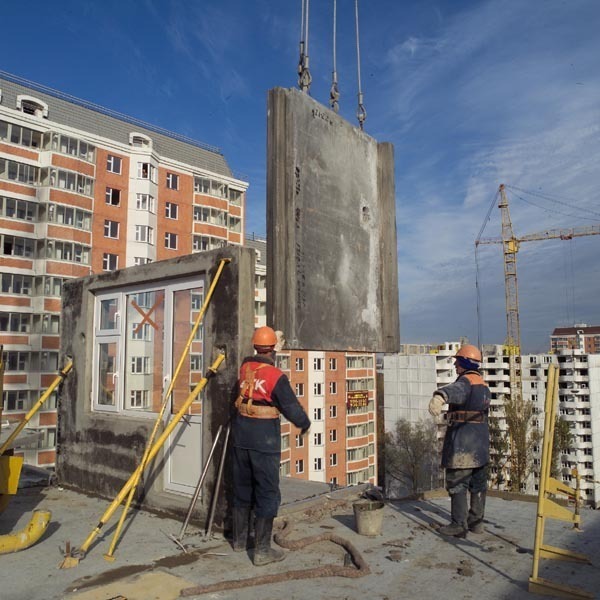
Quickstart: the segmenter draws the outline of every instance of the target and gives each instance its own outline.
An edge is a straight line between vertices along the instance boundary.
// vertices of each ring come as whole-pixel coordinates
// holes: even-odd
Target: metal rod
[[[204,481],[206,476],[221,434],[224,426],[220,425],[216,435],[208,457],[198,482],[192,499],[185,519],[178,537],[178,541],[182,541],[189,523],[193,511],[196,504]]]
[[[211,504],[208,524],[205,538],[209,538],[211,534],[215,510],[218,497],[223,470],[226,455],[228,446],[228,441],[231,429],[231,425],[229,422],[226,429],[225,439],[223,446],[215,488]]]

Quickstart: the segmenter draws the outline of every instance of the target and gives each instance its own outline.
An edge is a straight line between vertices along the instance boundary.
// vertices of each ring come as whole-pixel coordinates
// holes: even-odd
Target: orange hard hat
[[[272,328],[267,326],[263,326],[256,329],[254,333],[252,338],[252,342],[253,346],[266,347],[271,347],[277,345],[277,337],[275,332]]]
[[[478,362],[482,362],[482,356],[480,351],[477,347],[473,345],[468,344],[462,346],[454,356],[455,357],[463,357]]]

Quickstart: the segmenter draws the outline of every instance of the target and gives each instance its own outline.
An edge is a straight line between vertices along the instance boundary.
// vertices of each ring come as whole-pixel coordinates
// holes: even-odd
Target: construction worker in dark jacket
[[[279,486],[279,469],[281,452],[280,413],[305,434],[310,427],[311,422],[293,391],[286,375],[274,365],[275,350],[278,340],[275,331],[269,327],[259,327],[251,339],[257,355],[244,358],[240,368],[239,383],[239,395],[235,404],[237,409],[232,424],[233,449],[233,551],[243,551],[247,548],[249,520],[252,509],[255,516],[255,545],[253,563],[258,566],[285,559],[284,552],[271,547],[273,520],[277,515],[281,498]]]
[[[464,538],[468,530],[477,533],[482,533],[487,485],[487,465],[489,461],[489,441],[488,410],[490,402],[490,392],[480,373],[481,353],[478,348],[472,345],[463,345],[455,356],[455,367],[458,377],[455,382],[436,390],[429,404],[429,413],[436,417],[440,415],[445,404],[448,404],[447,419],[447,426],[442,453],[442,465],[446,470],[446,487],[451,499],[451,523],[439,529],[440,534]],[[470,509],[467,496],[470,492]]]

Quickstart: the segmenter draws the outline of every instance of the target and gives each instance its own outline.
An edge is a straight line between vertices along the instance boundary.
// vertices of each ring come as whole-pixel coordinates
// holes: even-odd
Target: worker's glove
[[[433,417],[437,417],[441,414],[445,401],[444,397],[438,393],[434,393],[434,394],[429,403],[429,412]]]
[[[277,342],[274,348],[275,352],[279,352],[283,349],[285,342],[284,334],[282,331],[278,330],[274,333],[276,334]]]
[[[302,437],[303,437],[309,433],[311,426],[309,426],[301,430],[300,435]]]

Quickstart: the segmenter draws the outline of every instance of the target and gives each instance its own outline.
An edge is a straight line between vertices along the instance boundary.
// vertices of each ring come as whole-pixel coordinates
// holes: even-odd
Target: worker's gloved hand
[[[302,429],[300,433],[300,436],[303,437],[309,433],[311,426],[308,427],[303,429]]]
[[[444,397],[441,394],[435,393],[434,394],[429,403],[429,412],[433,417],[437,417],[441,414],[445,401]]]
[[[279,352],[283,349],[285,342],[284,333],[279,330],[275,331],[277,342],[274,348],[275,352]]]

